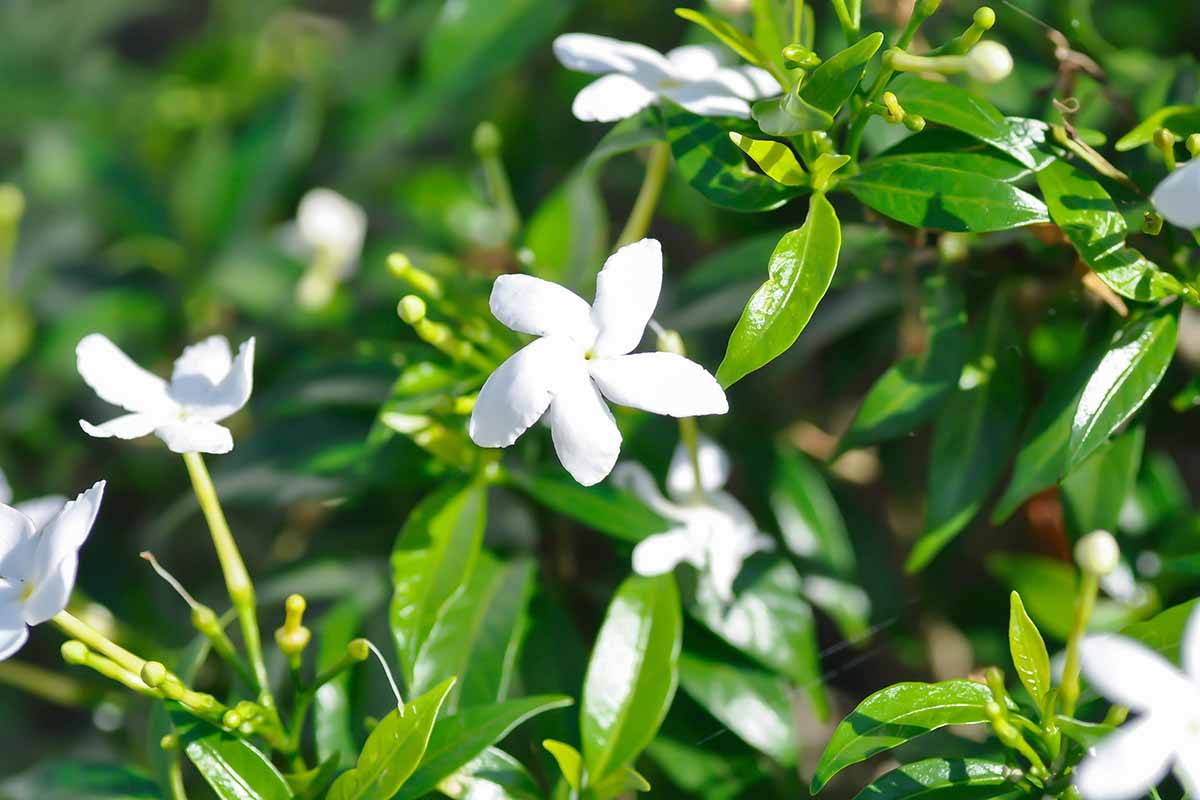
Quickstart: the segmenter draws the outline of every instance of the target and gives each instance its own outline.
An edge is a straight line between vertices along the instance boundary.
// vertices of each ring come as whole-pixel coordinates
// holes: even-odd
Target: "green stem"
[[[832,0],[832,4],[839,23],[842,29],[848,44],[852,44],[856,41],[858,33],[858,24],[850,10],[847,6],[845,0]]]
[[[181,759],[178,752],[173,752],[168,755],[168,778],[170,791],[172,800],[188,800],[183,777]]]
[[[257,686],[259,703],[271,713],[275,714],[275,703],[271,694],[256,612],[254,588],[237,545],[230,530],[205,463],[199,453],[187,453],[183,456],[199,503],[206,519],[223,573],[230,598],[241,626],[246,652]]]
[[[145,665],[145,660],[122,648],[81,620],[64,610],[55,615],[51,621],[71,639],[79,640],[90,649],[106,657],[134,675],[140,675]]]
[[[488,193],[501,215],[503,228],[507,239],[511,239],[520,228],[521,223],[520,214],[515,202],[507,173],[500,158],[498,155],[482,158],[482,164]]]
[[[96,692],[76,679],[35,666],[12,660],[0,662],[0,682],[61,706],[75,708],[83,706],[96,696]]]
[[[667,142],[661,141],[653,145],[647,163],[644,179],[628,219],[614,249],[639,241],[646,236],[662,190],[670,163],[670,149]]]
[[[1085,634],[1097,597],[1099,585],[1097,576],[1084,570],[1079,594],[1076,602],[1073,626],[1068,640],[1064,670],[1059,692],[1063,715],[1070,716],[1074,713],[1080,692],[1080,644]]]
[[[695,478],[694,497],[702,498],[704,491],[699,452],[699,435],[697,423],[695,417],[681,417],[679,421],[680,435],[688,454]]]

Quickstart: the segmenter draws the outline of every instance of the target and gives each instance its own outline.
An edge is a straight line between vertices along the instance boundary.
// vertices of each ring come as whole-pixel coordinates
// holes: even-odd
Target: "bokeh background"
[[[521,244],[560,255],[611,241],[628,213],[643,173],[638,156],[616,158],[598,175],[595,194],[570,199],[557,192],[607,130],[572,118],[570,99],[589,79],[558,66],[549,45],[558,33],[579,30],[641,41],[664,50],[702,35],[672,14],[672,3],[589,0],[404,0],[297,2],[274,0],[0,0],[0,182],[20,188],[23,214],[0,208],[0,347],[0,463],[20,499],[77,492],[101,477],[110,482],[101,518],[82,556],[79,603],[95,620],[110,618],[146,649],[183,647],[191,637],[186,608],[136,555],[150,548],[201,600],[222,608],[220,576],[181,463],[155,441],[88,440],[76,422],[110,414],[74,371],[74,345],[87,332],[102,331],[147,366],[164,373],[184,344],[210,333],[259,338],[255,394],[234,420],[236,450],[210,461],[234,529],[261,587],[270,632],[285,593],[301,587],[316,606],[349,592],[370,599],[370,635],[386,642],[387,553],[414,499],[445,478],[445,469],[402,436],[377,447],[368,440],[379,408],[417,340],[394,312],[403,289],[386,269],[386,255],[400,250],[433,272],[485,278],[518,267]],[[858,551],[878,630],[864,644],[830,654],[825,665],[842,706],[887,683],[1001,661],[1008,594],[981,556],[999,549],[1064,556],[1057,524],[1027,513],[999,531],[976,524],[967,542],[919,580],[901,577],[900,555],[919,528],[928,439],[918,435],[865,453],[829,474]],[[852,249],[816,319],[789,355],[732,392],[734,414],[712,426],[739,460],[734,489],[758,512],[766,506],[756,456],[781,438],[820,460],[870,384],[898,355],[921,348],[910,274],[896,265],[933,251],[883,236]],[[1082,107],[1076,122],[1114,138],[1166,102],[1196,102],[1200,5],[1173,0],[1018,0],[1027,15],[1001,4],[993,34],[1016,54],[1017,71],[987,94],[1006,113],[1043,117],[1055,96],[1056,57],[1042,19],[1103,66],[1105,81],[1083,76],[1070,88]],[[651,231],[663,240],[669,263],[663,316],[682,331],[699,361],[713,367],[780,231],[798,224],[803,206],[752,216],[719,210],[672,176]],[[498,493],[489,524],[489,545],[539,554],[542,587],[525,669],[561,672],[569,694],[615,580],[628,571],[627,551],[518,497]],[[16,775],[43,759],[67,756],[149,764],[154,745],[143,705],[58,665],[58,634],[36,631],[19,660],[70,676],[62,685],[34,677],[56,703],[0,684],[0,777]],[[296,285],[308,265],[288,247],[286,228],[304,191],[329,185],[365,208],[370,222],[360,269],[320,311],[296,304]],[[1139,486],[1153,521],[1195,531],[1190,498],[1200,487],[1196,424],[1168,408],[1163,390],[1149,413],[1173,420],[1155,427]],[[470,142],[479,122],[495,122],[519,211],[538,230],[535,242],[506,243]],[[1062,315],[1032,321],[1045,365],[1071,359],[1073,332],[1090,309],[1076,287],[1037,287],[1061,295]],[[750,756],[697,707],[681,711],[685,731],[730,762]],[[631,454],[661,465],[675,440],[669,421],[647,420]],[[922,33],[940,42],[964,29],[976,4],[947,0]],[[892,30],[907,17],[906,2],[867,1],[865,29]],[[1028,266],[1001,245],[970,269],[982,296],[992,271]],[[842,44],[830,8],[814,1],[824,53]],[[1136,152],[1118,162],[1136,176],[1161,174],[1161,167]],[[386,708],[386,694],[364,677],[363,707]],[[818,753],[828,729],[806,726],[810,759]],[[876,125],[867,145],[880,148],[894,131]],[[1175,367],[1166,388],[1187,381],[1187,367]],[[10,258],[2,244],[19,229]]]

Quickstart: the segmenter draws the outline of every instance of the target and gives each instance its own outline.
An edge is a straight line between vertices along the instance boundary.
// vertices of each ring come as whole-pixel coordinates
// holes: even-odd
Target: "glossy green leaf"
[[[598,634],[584,682],[580,728],[585,767],[588,775],[604,775],[633,761],[653,738],[669,707],[678,683],[678,664],[682,631],[679,596],[673,576],[669,574],[652,578],[639,576],[627,578],[617,590]]]
[[[490,747],[451,776],[439,784],[438,791],[455,800],[543,800],[544,794],[526,768],[512,756],[498,748]]]
[[[762,66],[770,61],[759,48],[756,42],[725,20],[686,8],[675,8],[676,15],[705,29],[740,56],[752,64]]]
[[[906,560],[906,570],[913,572],[923,569],[977,514],[1011,456],[1012,443],[1019,433],[1026,401],[1021,356],[1011,341],[1011,318],[998,308],[990,317],[972,358],[960,374],[957,385],[937,417],[930,460],[925,528]]]
[[[1187,624],[1194,612],[1200,600],[1192,600],[1165,610],[1150,619],[1131,624],[1121,629],[1121,635],[1137,640],[1177,664],[1181,664],[1181,654],[1180,650]]]
[[[1009,777],[1012,770],[1004,764],[981,759],[954,759],[932,758],[906,764],[882,775],[856,795],[855,800],[986,800],[1020,797],[1024,792]]]
[[[346,671],[324,685],[313,699],[313,732],[318,758],[322,762],[334,758],[339,764],[350,759],[359,751],[352,732],[354,723],[352,718],[351,693],[352,673]],[[340,602],[322,617],[315,632],[317,646],[316,667],[318,672],[329,669],[345,655],[347,644],[358,636],[362,623],[363,614],[358,599],[351,597]]]
[[[1128,231],[1124,218],[1103,186],[1076,166],[1064,161],[1056,161],[1037,172],[1037,180],[1052,219],[1074,246],[1083,260],[1107,286],[1122,296],[1138,301],[1150,301],[1178,293],[1182,286],[1175,277],[1165,272],[1135,249],[1125,246]]]
[[[73,760],[51,760],[41,762],[25,772],[7,777],[0,782],[0,797],[13,800],[159,800],[163,795],[156,783],[135,768]]]
[[[533,588],[533,565],[527,560],[504,564],[484,551],[480,554],[472,575],[452,596],[422,645],[418,655],[410,691],[421,693],[452,674],[460,676],[455,690],[447,700],[445,710],[451,713],[456,707],[495,703],[507,697],[528,624],[527,607]]]
[[[744,741],[785,766],[795,763],[798,752],[793,711],[785,680],[769,673],[739,666],[722,659],[684,650],[680,658],[680,686],[693,698]]]
[[[594,529],[620,540],[636,543],[650,535],[661,532],[668,527],[668,522],[632,494],[605,484],[585,487],[556,471],[552,473],[536,474],[516,473],[512,475],[515,485],[546,507],[577,520]]]
[[[981,723],[988,721],[983,707],[993,698],[984,684],[963,680],[953,680],[934,684],[913,682],[896,684],[876,692],[867,698],[839,724],[826,748],[814,773],[811,788],[815,794],[840,770],[930,731],[949,725]]]
[[[451,482],[430,494],[414,509],[397,539],[391,558],[394,590],[389,619],[406,684],[411,685],[420,648],[452,595],[470,576],[480,549],[486,514],[486,488],[480,483]]]
[[[1145,427],[1138,425],[1098,448],[1094,453],[1072,469],[1060,483],[1060,495],[1065,519],[1069,529],[1080,535],[1097,529],[1116,530],[1123,505],[1134,489],[1145,443]]]
[[[215,793],[222,800],[288,800],[294,796],[285,780],[267,756],[246,741],[192,716],[181,708],[171,710],[171,717],[183,751]]]
[[[1055,718],[1055,723],[1062,733],[1086,748],[1090,748],[1094,746],[1101,740],[1116,731],[1117,727],[1113,725],[1081,721],[1059,714]]]
[[[544,748],[552,755],[560,770],[561,774],[571,788],[577,791],[581,790],[584,778],[582,754],[574,747],[564,742],[548,739],[542,742]]]
[[[1073,566],[1066,562],[1039,556],[1013,556],[1005,554],[995,554],[987,559],[987,568],[1012,590],[1019,592],[1031,618],[1037,622],[1041,631],[1058,640],[1065,640],[1070,633],[1077,585],[1077,577]]]
[[[419,766],[395,796],[396,800],[413,800],[424,796],[435,788],[442,780],[456,772],[505,737],[515,728],[530,718],[548,711],[568,707],[574,702],[569,698],[559,695],[537,695],[490,705],[465,708],[452,715],[444,717],[438,722],[430,737]]]
[[[768,135],[782,137],[795,136],[803,133],[828,130],[833,125],[833,119],[828,113],[814,106],[802,97],[796,86],[779,98],[770,98],[754,102],[751,107],[751,114],[762,132]]]
[[[1039,707],[1044,703],[1046,695],[1052,687],[1049,656],[1040,632],[1025,610],[1018,592],[1014,591],[1010,595],[1010,617],[1008,633],[1011,657],[1019,679]]]
[[[1181,140],[1194,133],[1200,133],[1200,106],[1173,105],[1160,108],[1115,142],[1116,151],[1127,151],[1152,143],[1155,132],[1162,128],[1169,130]]]
[[[788,146],[778,141],[754,139],[732,131],[729,138],[744,152],[772,179],[784,185],[795,186],[808,185],[808,176],[792,151]]]
[[[729,139],[728,132],[710,119],[692,114],[674,104],[665,102],[662,109],[665,132],[680,175],[695,189],[716,205],[738,211],[762,211],[776,208],[804,192],[804,188],[785,186],[750,168],[741,150]]]
[[[425,753],[441,706],[453,686],[455,679],[449,678],[433,690],[420,696],[406,704],[402,716],[398,709],[392,711],[377,725],[368,738],[354,768],[341,775],[330,789],[326,800],[375,800],[379,798],[393,798],[418,767]]]
[[[1027,167],[1037,167],[1040,159],[1031,151],[1030,142],[1044,139],[1044,123],[1038,128],[1023,123],[1015,129],[994,106],[961,87],[942,81],[929,81],[906,74],[894,82],[891,87],[906,112],[920,115],[928,121],[959,130],[998,149]]]
[[[295,773],[288,773],[283,776],[299,800],[319,800],[324,797],[327,791],[337,777],[341,768],[339,758],[335,756],[306,771]]]
[[[877,32],[868,35],[853,45],[835,54],[818,66],[807,78],[799,95],[813,106],[832,116],[836,115],[861,81],[867,65],[881,46],[884,38],[882,33]]]
[[[752,296],[730,338],[725,356],[717,370],[717,378],[724,387],[728,387],[747,374],[762,367],[788,349],[804,329],[828,287],[837,264],[841,232],[835,210],[822,193],[812,195],[805,224],[781,238],[768,266],[770,277]]]
[[[955,232],[983,232],[1005,230],[1049,221],[1048,211],[1041,200],[994,174],[1006,175],[1010,168],[1000,159],[980,153],[913,153],[873,159],[865,164],[859,173],[839,184],[862,202],[884,215],[912,226]]]
[[[792,450],[780,450],[770,485],[770,503],[786,545],[792,553],[817,562],[827,567],[836,575],[846,577],[855,573],[856,559],[844,520],[824,477],[806,455]]]
[[[873,444],[907,434],[934,416],[951,390],[956,386],[968,354],[965,298],[960,285],[941,274],[934,274],[925,280],[922,289],[921,317],[927,329],[928,349],[922,356],[904,359],[888,369],[873,385],[859,407],[849,429],[839,441],[838,452]]]
[[[651,788],[649,782],[639,773],[631,767],[624,766],[593,783],[588,790],[589,796],[597,800],[609,800],[626,795],[631,792],[648,792]]]

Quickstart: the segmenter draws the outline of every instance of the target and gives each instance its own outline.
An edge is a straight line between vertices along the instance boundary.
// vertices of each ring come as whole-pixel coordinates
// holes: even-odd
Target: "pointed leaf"
[[[875,32],[829,58],[812,71],[803,85],[800,95],[813,106],[832,116],[836,115],[861,81],[867,65],[883,43],[883,34]]]
[[[1025,610],[1018,592],[1014,591],[1010,594],[1009,644],[1013,663],[1019,678],[1037,705],[1041,707],[1051,687],[1051,678],[1049,656],[1040,632]]]
[[[824,478],[808,457],[798,451],[780,450],[770,488],[770,502],[786,545],[790,551],[803,558],[811,559],[827,567],[836,575],[847,577],[855,572],[856,560],[844,519]]]
[[[321,687],[314,697],[313,720],[314,737],[319,760],[325,761],[332,759],[339,763],[351,760],[358,750],[352,731],[351,704],[350,693],[352,674],[347,670]],[[330,668],[346,654],[346,647],[358,634],[362,623],[363,613],[356,598],[347,598],[336,605],[322,618],[316,630],[317,650],[317,672]]]
[[[1025,792],[1013,783],[1010,777],[1012,770],[1004,764],[977,758],[959,759],[931,758],[903,765],[879,777],[856,796],[855,800],[968,800],[997,800],[1021,797]]]
[[[732,131],[729,138],[744,152],[772,179],[784,185],[795,186],[808,185],[808,176],[790,148],[782,142],[754,139]]]
[[[636,543],[650,535],[664,531],[669,525],[668,521],[653,511],[634,495],[604,483],[589,487],[584,487],[562,475],[559,469],[551,473],[539,474],[512,473],[514,485],[545,507],[570,517],[594,529],[619,540]]]
[[[438,791],[455,800],[543,800],[544,794],[526,768],[512,756],[497,748],[491,747],[438,785]]]
[[[583,763],[582,756],[576,748],[564,742],[548,739],[542,742],[543,746],[554,758],[563,777],[571,788],[577,791],[581,790],[583,783]]]
[[[1072,469],[1060,483],[1060,494],[1065,520],[1070,530],[1079,535],[1098,529],[1116,531],[1123,506],[1134,490],[1144,448],[1146,428],[1137,425],[1099,448],[1094,453]]]
[[[588,791],[590,796],[596,800],[609,800],[626,794],[630,792],[648,792],[651,788],[649,782],[640,773],[628,766],[624,766],[592,784]]]
[[[1122,152],[1134,149],[1152,143],[1155,132],[1162,127],[1174,133],[1179,139],[1185,139],[1189,134],[1200,133],[1200,106],[1189,106],[1175,105],[1160,108],[1119,139],[1115,144],[1115,149]]]
[[[728,22],[687,8],[675,8],[676,15],[705,29],[740,56],[754,65],[762,66],[770,62],[762,52],[755,41]]]
[[[171,717],[184,752],[218,797],[222,800],[288,800],[294,796],[288,784],[266,755],[244,740],[197,718],[181,708],[171,710]]]

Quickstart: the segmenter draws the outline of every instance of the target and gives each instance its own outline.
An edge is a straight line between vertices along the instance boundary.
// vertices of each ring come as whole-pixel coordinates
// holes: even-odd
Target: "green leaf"
[[[1001,522],[1030,497],[1057,482],[1075,465],[1082,462],[1142,406],[1161,379],[1172,354],[1177,333],[1176,309],[1162,308],[1128,321],[1105,349],[1084,359],[1069,373],[1053,383],[1024,435],[1009,484],[992,515],[993,523]]]
[[[1022,789],[1013,784],[1009,776],[1012,770],[1004,764],[976,758],[960,759],[931,758],[906,764],[879,777],[856,796],[855,800],[986,800],[1017,797],[1023,794]]]
[[[1180,650],[1187,624],[1200,600],[1192,600],[1185,603],[1168,608],[1150,619],[1131,624],[1121,629],[1121,635],[1137,640],[1176,664],[1181,664],[1181,654]]]
[[[1009,640],[1011,657],[1019,678],[1039,708],[1043,705],[1046,695],[1051,690],[1051,678],[1049,656],[1043,639],[1037,627],[1026,612],[1018,592],[1014,591],[1010,594]]]
[[[800,93],[801,97],[813,106],[832,116],[836,115],[861,81],[867,65],[881,46],[884,38],[882,33],[875,32],[829,58],[812,71],[804,83]]]
[[[40,763],[26,772],[7,778],[0,783],[0,798],[27,798],[31,800],[158,800],[163,797],[157,785],[140,771],[129,767],[70,760],[54,760]]]
[[[724,603],[708,583],[700,582],[688,599],[687,609],[691,615],[724,640],[756,661],[787,676],[811,697],[816,715],[823,717],[828,714],[828,702],[821,677],[819,646],[812,609],[804,597],[806,582],[789,562],[782,558],[763,556],[747,561],[737,581],[737,595],[731,603]]]
[[[847,577],[854,575],[856,560],[843,517],[825,480],[814,464],[802,453],[788,449],[779,452],[770,487],[770,502],[786,546],[794,554],[820,563],[836,575]]]
[[[1115,731],[1117,726],[1105,724],[1086,722],[1062,715],[1058,713],[1055,717],[1055,723],[1061,732],[1086,748],[1090,748]]]
[[[822,193],[813,194],[805,223],[800,228],[785,235],[775,249],[768,267],[770,278],[752,296],[730,338],[725,356],[717,371],[717,378],[726,389],[747,374],[763,366],[788,349],[804,329],[828,287],[836,267],[840,243],[840,226],[835,211]]]
[[[1123,505],[1134,489],[1145,443],[1145,427],[1138,425],[1103,445],[1069,472],[1060,484],[1060,494],[1065,520],[1070,530],[1081,535],[1096,529],[1116,530]]]
[[[987,559],[987,568],[1010,588],[1020,593],[1032,619],[1036,620],[1044,633],[1058,640],[1065,640],[1070,633],[1077,586],[1077,577],[1074,569],[1069,563],[1040,556],[1013,556],[1005,554],[995,554]]]
[[[552,473],[540,474],[513,473],[512,478],[516,486],[542,505],[579,521],[592,528],[619,540],[636,543],[650,535],[661,532],[668,527],[668,522],[632,494],[605,484],[583,487],[573,480],[564,477],[557,470]]]
[[[544,794],[526,768],[512,756],[498,748],[490,747],[459,770],[453,775],[439,784],[438,791],[456,800],[543,800]]]
[[[392,711],[371,732],[354,768],[340,776],[330,789],[326,800],[375,800],[379,798],[393,798],[418,767],[425,753],[440,708],[453,686],[456,679],[450,678],[431,691],[407,703],[402,716],[398,708]]]
[[[826,131],[833,125],[833,119],[828,113],[813,106],[799,94],[799,87],[794,87],[780,98],[770,98],[753,102],[751,108],[751,116],[758,124],[761,131],[767,135],[785,137],[798,135],[805,132]]]
[[[913,682],[896,684],[872,694],[838,725],[814,773],[811,788],[815,794],[840,770],[945,725],[982,723],[988,721],[983,707],[993,698],[986,685],[971,681],[954,680],[934,684]]]
[[[966,330],[967,321],[965,299],[961,287],[941,274],[933,274],[923,283],[921,316],[927,330],[928,349],[923,356],[904,359],[887,370],[874,384],[861,404],[849,428],[839,442],[838,453],[905,435],[930,419],[941,408],[943,400],[958,382],[968,353]]]
[[[1023,367],[1019,352],[1012,344],[1012,319],[998,307],[990,316],[973,358],[964,368],[958,379],[958,385],[937,417],[929,468],[927,510],[925,528],[909,555],[905,567],[910,573],[922,570],[973,519],[1002,472],[1011,454],[1012,443],[1018,435],[1025,405]]]
[[[413,685],[415,668],[420,648],[452,595],[470,576],[480,550],[486,514],[486,489],[482,483],[451,482],[423,499],[410,515],[393,548],[391,559],[394,589],[389,619],[406,684]]]
[[[181,708],[171,710],[171,717],[184,752],[218,797],[222,800],[288,800],[294,796],[284,777],[275,769],[268,757],[249,743],[206,722],[197,719]]]
[[[741,150],[730,140],[727,131],[708,118],[695,115],[672,103],[664,102],[662,107],[666,137],[670,144],[679,174],[695,189],[716,205],[738,211],[763,211],[776,208],[806,191],[800,187],[785,186],[749,168]]]
[[[715,717],[744,741],[785,766],[795,764],[797,755],[794,716],[786,682],[780,677],[763,671],[742,667],[723,658],[706,656],[695,652],[684,651],[680,658],[680,686]]]
[[[744,152],[772,179],[782,184],[792,186],[808,185],[808,176],[792,151],[787,145],[777,141],[754,139],[732,131],[729,138]]]
[[[891,87],[906,113],[922,115],[926,120],[961,131],[1000,150],[1027,167],[1035,168],[1039,167],[1039,157],[1032,152],[1031,142],[1044,140],[1045,124],[1031,126],[1025,119],[1015,127],[990,103],[951,83],[930,81],[907,75],[896,80]]]
[[[582,756],[576,748],[564,742],[548,739],[542,742],[543,746],[554,758],[563,777],[571,788],[577,791],[582,790],[583,780],[583,761]]]
[[[1135,249],[1124,246],[1128,231],[1124,218],[1103,186],[1074,165],[1064,161],[1056,161],[1037,172],[1037,181],[1044,197],[1052,220],[1070,241],[1084,261],[1106,285],[1122,296],[1139,301],[1150,301],[1176,294],[1183,288],[1175,277],[1165,272]]]
[[[1155,131],[1163,127],[1172,132],[1181,140],[1194,133],[1200,133],[1200,106],[1186,106],[1177,105],[1160,108],[1123,136],[1115,144],[1115,150],[1123,152],[1152,143]]]
[[[318,800],[324,796],[338,775],[340,768],[339,759],[336,755],[312,768],[302,772],[285,774],[284,778],[297,797],[303,800]]]
[[[587,775],[604,775],[633,761],[653,738],[666,714],[676,689],[682,629],[679,595],[673,577],[668,574],[652,578],[639,576],[628,577],[617,590],[598,634],[584,682],[580,729]]]
[[[706,15],[688,8],[675,8],[676,15],[705,29],[740,56],[756,66],[764,66],[770,62],[763,53],[753,39],[743,33],[727,21]]]
[[[536,695],[502,703],[466,708],[440,720],[433,731],[419,766],[395,796],[395,800],[411,800],[422,797],[433,790],[443,779],[457,771],[507,735],[520,724],[535,716],[554,709],[565,708],[573,703],[571,698],[559,695]]]
[[[1047,210],[1042,201],[1008,182],[1011,167],[1001,160],[982,153],[909,153],[877,158],[866,163],[858,174],[841,182],[839,186],[849,191],[860,201],[886,216],[912,226],[955,232],[983,232],[1005,230],[1049,221]]]
[[[578,171],[571,174],[536,210],[525,228],[523,244],[534,255],[530,272],[538,277],[576,288],[584,287],[606,255],[609,225],[608,215],[594,175],[586,171]]]
[[[626,794],[630,792],[645,792],[651,789],[649,782],[639,773],[631,767],[625,766],[613,772],[591,785],[588,791],[589,796],[595,800],[609,800]]]
[[[348,670],[325,684],[315,696],[313,726],[317,754],[320,761],[335,759],[339,763],[352,757],[358,750],[352,731],[353,726],[350,691],[352,675]],[[351,597],[338,603],[322,618],[316,629],[317,650],[316,665],[318,672],[330,668],[346,654],[346,645],[357,636],[362,623],[363,613],[358,599]]]
[[[479,555],[473,574],[453,595],[421,646],[414,669],[412,692],[421,693],[449,675],[461,676],[446,704],[447,713],[457,707],[495,703],[507,697],[528,623],[527,607],[533,588],[533,564],[527,560],[504,564],[484,551]]]

